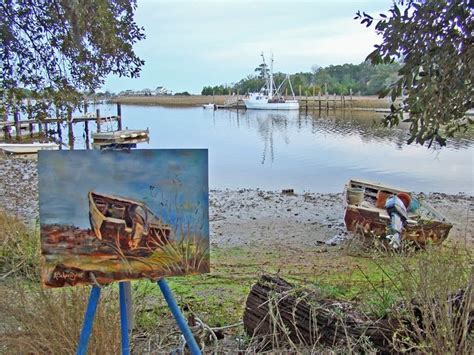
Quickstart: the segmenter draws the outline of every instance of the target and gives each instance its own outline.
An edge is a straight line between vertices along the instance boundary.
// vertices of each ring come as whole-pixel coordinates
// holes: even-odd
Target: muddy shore
[[[211,245],[217,247],[271,246],[292,247],[305,249],[317,246],[334,237],[346,235],[343,216],[342,194],[326,193],[310,193],[287,195],[277,191],[263,191],[256,189],[244,189],[240,190],[210,190],[210,231]],[[0,207],[10,214],[15,215],[28,223],[35,223],[38,219],[38,179],[36,159],[0,156]],[[449,237],[449,241],[458,241],[467,240],[470,245],[474,245],[474,197],[465,194],[449,195],[441,193],[420,194],[418,196],[432,205],[454,225]]]

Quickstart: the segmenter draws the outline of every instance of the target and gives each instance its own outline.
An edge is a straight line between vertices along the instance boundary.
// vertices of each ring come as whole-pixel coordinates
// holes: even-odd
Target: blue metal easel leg
[[[78,355],[86,355],[87,351],[88,344],[91,333],[95,315],[98,303],[100,297],[101,287],[93,286],[90,294],[85,316],[82,330],[80,335],[78,347],[76,353]]]
[[[129,355],[130,353],[129,336],[128,317],[126,297],[126,289],[125,291],[126,283],[124,282],[119,282],[120,304],[120,315],[121,333],[121,337],[122,355]]]
[[[190,351],[192,355],[200,355],[201,351],[188,325],[186,320],[181,312],[173,295],[165,279],[161,279],[157,282],[164,297],[181,331],[184,336]]]

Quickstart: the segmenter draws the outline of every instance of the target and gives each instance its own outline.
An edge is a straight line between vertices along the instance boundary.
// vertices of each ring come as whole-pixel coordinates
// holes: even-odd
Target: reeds
[[[1,347],[11,354],[71,354],[75,353],[83,320],[89,293],[89,287],[64,288],[59,290],[43,289],[37,285],[17,284],[1,284],[2,296],[0,300],[0,312],[2,316],[3,329],[0,338]],[[103,291],[101,300],[96,313],[93,330],[89,344],[89,352],[97,354],[112,354],[120,352],[120,343],[118,301],[118,296],[114,289],[108,288]]]

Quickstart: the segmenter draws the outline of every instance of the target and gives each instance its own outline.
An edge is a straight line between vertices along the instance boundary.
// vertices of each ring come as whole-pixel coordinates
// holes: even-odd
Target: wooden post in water
[[[85,120],[84,123],[85,137],[86,149],[89,150],[90,148],[89,133],[88,120]]]
[[[74,141],[73,124],[72,111],[69,107],[67,114],[68,128],[68,134],[69,146],[70,150],[73,150],[74,148]]]
[[[306,94],[306,113],[308,110],[308,97]]]
[[[239,110],[239,90],[237,90],[237,98],[236,102],[237,114]]]
[[[97,128],[97,132],[101,132],[101,122],[100,113],[100,109],[96,109],[96,120]]]
[[[122,130],[122,121],[121,104],[119,103],[117,103],[117,116],[118,130]]]
[[[352,109],[352,88],[350,88],[350,103]]]
[[[19,113],[15,108],[14,114],[14,118],[16,133],[16,137],[19,138],[21,137],[21,130],[20,117]]]
[[[301,85],[299,85],[299,95],[301,98]]]
[[[62,133],[61,124],[59,120],[57,123],[57,131],[60,143],[59,149],[62,149]]]
[[[319,102],[319,111],[321,111],[321,89],[318,94]]]
[[[325,87],[326,103],[326,109],[329,110],[329,97],[327,87],[327,83],[325,83]]]

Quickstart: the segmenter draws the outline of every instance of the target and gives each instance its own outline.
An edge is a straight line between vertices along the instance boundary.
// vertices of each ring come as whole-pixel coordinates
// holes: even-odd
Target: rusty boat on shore
[[[160,246],[168,243],[171,232],[170,226],[164,223],[142,202],[118,196],[89,192],[88,196],[89,202],[89,215],[91,227],[97,238],[112,245],[119,253],[143,256],[149,255]]]
[[[351,179],[346,185],[344,194],[345,212],[344,220],[348,231],[361,234],[366,238],[371,238],[378,237],[383,239],[388,235],[389,231],[390,217],[385,208],[385,203],[388,198],[393,195],[404,196],[408,196],[407,216],[402,235],[402,240],[414,242],[417,246],[423,247],[429,243],[437,245],[441,244],[448,236],[452,226],[442,215],[426,202],[420,202],[408,192],[400,189],[380,184]]]

